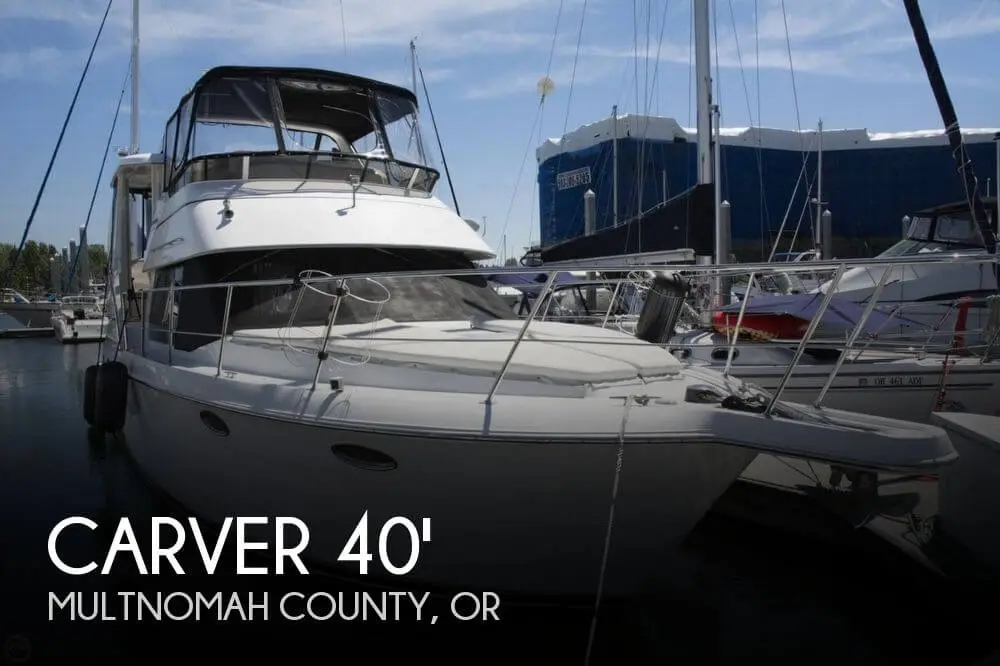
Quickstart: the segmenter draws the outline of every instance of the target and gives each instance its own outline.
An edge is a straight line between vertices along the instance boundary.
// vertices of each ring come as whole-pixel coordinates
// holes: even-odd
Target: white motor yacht
[[[121,432],[141,472],[192,513],[214,523],[231,516],[296,516],[312,530],[305,561],[357,574],[357,563],[340,557],[357,522],[368,515],[373,552],[378,526],[397,515],[433,525],[405,581],[409,583],[544,596],[593,597],[601,582],[606,596],[638,594],[659,579],[666,558],[761,451],[876,470],[934,470],[955,459],[954,449],[940,428],[852,413],[769,402],[769,394],[710,369],[688,366],[658,346],[601,327],[518,319],[474,263],[495,256],[481,236],[432,194],[437,179],[420,138],[415,95],[404,88],[340,73],[297,68],[218,67],[201,76],[167,122],[160,153],[124,155],[115,174],[111,288],[114,310],[102,364],[87,375],[119,376],[86,416],[100,428]],[[148,223],[131,218],[133,194],[151,202]],[[395,566],[402,566],[410,550],[394,543]],[[388,573],[375,558],[368,579]]]
[[[104,302],[101,296],[94,294],[76,294],[63,297],[60,302],[62,306],[51,316],[51,325],[54,331],[56,340],[64,344],[72,344],[104,341],[107,334],[108,322],[104,309]]]
[[[984,331],[989,314],[984,304],[987,297],[998,293],[997,264],[983,261],[957,261],[948,263],[912,264],[895,267],[859,267],[847,271],[834,288],[837,297],[864,304],[871,296],[880,280],[884,281],[884,289],[879,297],[879,308],[886,312],[898,312],[901,317],[922,323],[924,329],[955,330],[960,312],[954,303],[965,297],[974,302],[966,314],[965,327],[971,331]],[[905,258],[937,255],[981,259],[991,257],[984,246],[978,225],[966,200],[923,210],[912,215],[906,237],[878,256],[885,258]],[[895,335],[898,340],[912,339],[922,341],[923,331],[907,326],[889,326],[882,333]],[[997,197],[982,197],[993,234],[997,229]],[[832,282],[827,280],[813,291],[824,293],[831,287]],[[983,338],[970,334],[969,345],[984,344]],[[838,330],[828,332],[837,336]]]

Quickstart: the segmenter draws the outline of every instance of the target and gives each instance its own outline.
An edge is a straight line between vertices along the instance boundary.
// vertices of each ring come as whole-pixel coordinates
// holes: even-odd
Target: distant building
[[[597,196],[597,230],[614,225],[613,156],[617,142],[618,166],[618,222],[626,221],[697,184],[696,132],[683,128],[672,118],[625,115],[585,125],[558,139],[548,139],[537,149],[541,245],[545,247],[583,235],[583,193],[591,188]],[[835,246],[856,254],[879,250],[900,238],[902,217],[916,210],[964,198],[965,193],[945,135],[941,129],[880,135],[863,129],[823,130],[822,135],[822,197],[831,213]],[[745,257],[771,245],[788,210],[786,229],[794,229],[802,216],[799,247],[809,240],[814,206],[803,205],[815,196],[819,132],[815,129],[799,131],[761,128],[721,129],[721,193],[732,205],[733,248]],[[996,129],[968,129],[963,133],[983,194],[996,194]],[[805,174],[795,191],[805,159]]]

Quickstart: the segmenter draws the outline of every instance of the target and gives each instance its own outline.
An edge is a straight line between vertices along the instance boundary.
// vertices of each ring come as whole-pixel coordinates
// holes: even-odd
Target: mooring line
[[[584,661],[584,666],[589,666],[594,641],[596,634],[600,604],[602,599],[606,572],[610,549],[616,502],[618,494],[623,460],[625,441],[625,436],[630,410],[635,397],[631,394],[624,397],[625,402],[620,426],[616,459],[616,466],[613,484],[603,553],[595,601]]]

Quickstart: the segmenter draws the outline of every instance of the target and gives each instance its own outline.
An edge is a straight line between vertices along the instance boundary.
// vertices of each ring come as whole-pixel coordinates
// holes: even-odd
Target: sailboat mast
[[[132,7],[131,63],[130,133],[130,153],[134,154],[139,152],[139,0],[133,0]]]
[[[817,129],[817,141],[818,145],[817,154],[817,183],[815,205],[815,213],[812,226],[813,230],[812,236],[815,250],[819,251],[823,244],[827,243],[828,239],[823,237],[822,218],[824,207],[822,184],[823,184],[823,121],[819,118]],[[829,259],[829,257],[820,255],[822,259]]]
[[[415,96],[418,96],[416,55],[415,44],[415,39],[409,42],[411,66],[412,90]]]
[[[714,179],[711,144],[712,138],[711,120],[712,106],[710,46],[709,0],[693,0],[693,24],[695,47],[695,61],[697,92],[697,116],[698,184],[711,184]]]
[[[967,198],[974,220],[978,227],[985,247],[991,254],[996,252],[996,237],[989,224],[984,204],[980,195],[971,160],[966,150],[956,112],[949,94],[924,21],[917,0],[904,0],[904,4],[917,46],[942,118],[951,149],[962,177]]]
[[[612,106],[612,162],[613,180],[612,184],[613,212],[613,226],[617,227],[619,223],[619,210],[618,205],[619,183],[618,144],[618,129],[617,125],[618,115],[618,104]]]

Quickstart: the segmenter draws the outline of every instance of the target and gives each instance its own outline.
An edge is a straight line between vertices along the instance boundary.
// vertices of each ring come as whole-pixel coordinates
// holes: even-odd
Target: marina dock
[[[12,339],[54,337],[54,329],[51,327],[28,327],[24,328],[0,329],[0,339]]]

